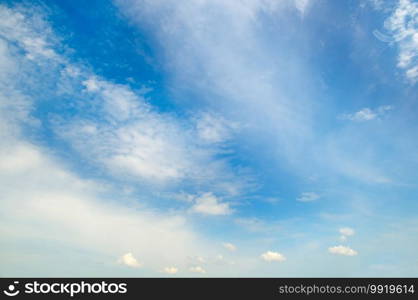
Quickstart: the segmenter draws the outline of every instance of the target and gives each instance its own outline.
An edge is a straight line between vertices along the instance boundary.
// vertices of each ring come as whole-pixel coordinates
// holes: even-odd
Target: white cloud
[[[178,273],[178,268],[174,267],[165,267],[163,270],[164,273],[170,274],[174,274]]]
[[[91,163],[115,176],[123,176],[144,185],[154,184],[167,185],[181,182],[186,179],[225,194],[237,191],[232,189],[224,182],[228,182],[235,187],[246,186],[245,178],[236,176],[225,159],[216,158],[216,154],[223,151],[220,142],[221,136],[216,136],[216,145],[203,143],[198,128],[190,128],[194,120],[180,120],[172,115],[155,111],[152,106],[148,104],[143,95],[136,93],[127,86],[112,83],[96,76],[91,76],[81,82],[85,87],[84,91],[76,102],[81,103],[87,102],[85,98],[95,105],[89,106],[90,110],[80,111],[78,119],[69,119],[59,118],[55,125],[56,134],[70,143],[84,157]],[[227,211],[227,205],[220,204],[223,210]],[[205,136],[215,142],[214,136]],[[222,142],[227,138],[223,135]],[[95,114],[95,118],[90,117]]]
[[[311,192],[303,192],[297,199],[297,201],[304,202],[309,202],[314,201],[319,199],[320,197],[317,193]]]
[[[206,105],[228,120],[239,120],[239,124],[246,124],[241,137],[249,141],[248,146],[259,144],[273,155],[264,159],[271,159],[272,168],[283,168],[277,161],[281,160],[290,161],[290,168],[299,173],[311,172],[312,168],[369,182],[388,183],[392,181],[381,169],[381,165],[375,165],[364,159],[359,163],[358,157],[349,157],[357,152],[334,148],[335,156],[331,159],[322,153],[328,152],[327,137],[323,135],[316,135],[313,129],[320,123],[323,112],[320,102],[311,101],[322,89],[305,75],[317,71],[307,67],[306,63],[299,60],[308,49],[293,43],[289,45],[279,42],[280,38],[267,42],[262,32],[276,32],[277,36],[286,36],[293,41],[286,28],[293,28],[294,20],[290,20],[279,30],[270,26],[272,22],[263,22],[271,19],[280,22],[282,14],[289,14],[289,8],[294,14],[296,5],[303,9],[308,2],[302,1],[191,1],[186,5],[181,5],[177,2],[164,3],[159,1],[132,0],[128,1],[116,1],[121,10],[130,20],[140,28],[147,28],[152,32],[161,46],[162,61],[170,61],[165,66],[172,79],[171,85],[180,91],[193,90],[198,96],[193,99],[193,105]],[[368,118],[372,117],[365,111],[357,116],[349,116],[355,119]],[[342,136],[352,138],[354,134],[337,132]],[[368,108],[373,116],[376,112],[374,108]],[[256,146],[249,150],[257,154]],[[232,28],[225,33],[224,27]],[[316,87],[311,89],[301,87]]]
[[[236,246],[234,244],[230,243],[223,243],[223,245],[227,250],[232,251],[232,252],[237,250]]]
[[[184,218],[180,215],[161,215],[146,209],[126,204],[122,201],[109,199],[104,201],[100,195],[105,188],[92,181],[79,179],[46,156],[35,146],[22,142],[15,143],[9,138],[6,145],[0,146],[0,180],[8,186],[1,189],[2,200],[2,213],[7,214],[9,218],[1,220],[1,227],[8,228],[9,236],[29,237],[34,236],[41,241],[52,240],[91,251],[99,257],[123,253],[124,249],[141,250],[141,259],[147,262],[147,266],[157,269],[160,262],[182,264],[185,258],[197,252],[204,252],[203,245],[204,241],[188,228]],[[132,254],[128,253],[121,258],[125,265],[135,266],[137,264],[131,258]],[[20,182],[25,182],[26,189],[19,188]],[[2,140],[6,141],[3,135]]]
[[[227,215],[232,213],[232,211],[228,203],[224,202],[220,202],[220,201],[216,196],[211,193],[205,193],[195,199],[195,204],[191,207],[190,211],[196,213],[211,215]]]
[[[50,151],[25,142],[15,144],[4,138],[1,143],[4,147],[0,160],[0,167],[3,171],[0,181],[5,183],[1,190],[2,200],[2,214],[8,215],[10,219],[0,218],[2,234],[7,231],[7,237],[23,238],[34,237],[39,242],[49,241],[66,244],[71,248],[81,249],[92,252],[94,259],[101,260],[105,257],[104,264],[129,249],[141,253],[140,259],[155,270],[161,270],[161,266],[181,265],[185,255],[200,253],[206,256],[209,247],[191,228],[184,217],[176,213],[162,214],[136,205],[139,197],[126,205],[115,190],[104,196],[102,190],[110,188],[79,177],[72,173],[48,154]],[[112,100],[114,96],[100,94],[103,100],[103,111],[108,114],[109,126],[103,126],[83,120],[79,123],[82,134],[87,138],[100,133],[110,137],[119,125],[118,116],[112,116],[111,103],[106,103],[106,98]],[[122,119],[131,118],[130,109],[122,103],[119,108]],[[86,92],[79,94],[95,97],[94,92],[102,92],[99,86],[88,91],[88,85]],[[13,70],[8,61],[0,64],[6,67],[0,73]],[[138,178],[155,176],[140,172]],[[22,108],[22,115],[30,113],[30,109]],[[25,182],[25,192],[20,188],[21,182]],[[48,256],[44,249],[37,252]],[[8,245],[14,240],[5,239]],[[110,86],[117,91],[117,85]],[[0,105],[6,104],[0,99]],[[103,232],[109,233],[105,238]],[[92,77],[85,77],[81,81]],[[185,129],[179,125],[181,131]],[[127,171],[123,169],[123,174]]]
[[[347,236],[351,236],[355,234],[355,233],[354,229],[347,227],[343,227],[345,228],[340,228],[339,231],[341,235]]]
[[[96,77],[90,76],[88,79],[82,82],[88,92],[98,96],[103,100],[102,104],[105,115],[114,125],[117,122],[121,122],[129,120],[133,118],[143,117],[150,109],[145,100],[141,95],[136,94],[130,90],[127,86],[115,84],[99,79]]]
[[[152,111],[142,97],[133,93],[130,89],[125,86],[115,84],[95,78],[90,78],[83,83],[94,95],[103,101],[99,102],[104,112],[103,116],[108,119],[107,123],[102,122],[82,121],[58,124],[58,134],[73,143],[82,154],[106,166],[107,170],[116,174],[123,174],[144,179],[144,180],[159,181],[175,180],[183,178],[193,172],[193,167],[197,159],[193,152],[193,144],[187,146],[187,138],[182,132],[175,120]],[[87,127],[95,128],[94,132],[82,130]]]
[[[115,84],[94,74],[84,66],[72,64],[70,59],[58,54],[64,51],[54,51],[63,48],[42,15],[34,7],[29,11],[13,9],[0,6],[0,33],[6,38],[0,41],[0,54],[5,58],[0,60],[0,66],[4,68],[2,74],[4,86],[1,91],[14,99],[14,107],[28,116],[28,112],[19,102],[21,97],[16,97],[12,84],[21,86],[21,81],[10,83],[9,79],[18,77],[10,76],[19,65],[19,76],[25,76],[32,79],[24,81],[28,90],[31,83],[36,88],[56,96],[53,91],[49,92],[51,86],[59,86],[59,91],[71,97],[71,108],[77,110],[77,118],[68,118],[51,114],[56,135],[70,144],[89,164],[119,178],[132,179],[138,184],[146,185],[155,184],[171,184],[187,179],[207,186],[224,194],[228,194],[230,188],[223,183],[228,182],[235,186],[246,185],[234,173],[225,159],[216,158],[219,151],[223,152],[221,142],[227,139],[232,125],[223,118],[210,114],[196,114],[202,116],[200,126],[194,127],[196,119],[181,120],[172,114],[156,112],[145,98],[146,89],[134,90],[127,85]],[[201,144],[204,139],[214,142],[216,145]],[[13,54],[13,59],[7,56]]]
[[[219,143],[227,140],[230,136],[233,129],[237,128],[237,124],[232,123],[227,121],[223,118],[209,113],[204,113],[199,116],[196,120],[196,124],[197,134],[199,138],[206,142],[211,143]]]
[[[393,109],[393,107],[388,105],[384,106],[381,106],[376,109],[364,108],[357,112],[352,114],[344,114],[340,116],[341,119],[359,122],[366,121],[368,121],[376,119],[382,116],[388,111]]]
[[[159,270],[161,263],[181,265],[185,263],[185,258],[194,254],[210,252],[211,246],[201,237],[191,230],[184,217],[177,214],[159,214],[132,203],[128,204],[117,198],[117,192],[112,200],[108,195],[106,201],[100,196],[105,190],[107,195],[115,193],[90,180],[80,179],[66,170],[46,156],[38,147],[22,142],[15,143],[9,138],[2,137],[2,142],[8,142],[0,147],[0,180],[6,185],[1,188],[2,204],[2,213],[9,217],[0,221],[1,228],[8,228],[8,238],[35,238],[41,241],[51,240],[68,245],[72,248],[80,248],[93,253],[97,260],[103,259],[104,264],[108,263],[106,257],[118,255],[131,248],[133,252],[123,255],[121,262],[129,266],[138,266],[132,258],[136,250],[141,252],[141,262],[145,262],[149,270]],[[21,182],[25,182],[26,189],[18,188]],[[40,254],[48,255],[41,250]]]
[[[310,1],[274,1],[270,0],[256,1],[250,0],[238,1],[189,1],[186,6],[176,2],[168,2],[132,0],[116,2],[124,14],[141,29],[145,27],[152,31],[162,47],[161,52],[164,61],[171,61],[166,65],[167,71],[171,74],[172,86],[180,90],[195,90],[198,96],[194,100],[194,104],[210,107],[217,112],[226,120],[239,121],[238,124],[244,124],[254,139],[271,135],[271,139],[275,145],[270,145],[285,155],[294,158],[296,152],[312,133],[310,103],[312,95],[307,89],[300,89],[300,86],[313,86],[305,72],[306,64],[299,61],[301,50],[293,44],[287,49],[279,42],[266,43],[265,33],[273,29],[264,19],[281,20],[284,15],[294,12],[296,4],[300,12],[306,13]],[[214,141],[222,139],[224,135],[217,125],[208,128],[204,125],[201,136]],[[299,17],[287,24],[283,24],[283,28],[292,27],[294,21],[300,23]],[[283,57],[276,53],[281,52],[295,54],[290,60],[287,55]],[[290,32],[277,30],[277,35],[285,35]],[[225,31],[225,26],[232,30]],[[284,72],[288,69],[293,72]]]
[[[414,67],[412,67],[406,71],[406,75],[411,81],[416,82],[418,78],[418,65]]]
[[[400,0],[396,8],[388,19],[384,23],[385,27],[393,37],[398,46],[399,51],[397,67],[405,70],[406,77],[413,83],[417,82],[418,78],[418,63],[417,65],[418,57],[418,4],[416,1],[406,0]]]
[[[10,41],[15,41],[24,51],[24,56],[30,60],[41,60],[46,59],[52,61],[58,61],[61,59],[52,48],[57,46],[57,42],[55,36],[49,34],[48,24],[43,21],[43,19],[36,14],[36,8],[30,8],[33,10],[28,14],[33,16],[28,18],[24,13],[28,13],[28,8],[20,7],[20,11],[8,8],[8,7],[1,5],[0,8],[0,34]]]
[[[340,245],[338,246],[330,247],[328,250],[330,253],[339,255],[350,256],[354,256],[358,254],[357,251],[354,250],[350,248],[345,246]]]
[[[185,139],[178,124],[170,117],[151,112],[143,98],[126,87],[110,83],[100,78],[90,75],[82,66],[74,67],[64,58],[53,54],[56,39],[42,15],[38,15],[35,8],[27,15],[0,5],[0,32],[4,38],[0,40],[0,139],[0,181],[5,184],[0,190],[2,201],[2,211],[8,218],[1,218],[1,228],[7,228],[8,238],[23,240],[34,238],[41,242],[47,240],[68,245],[68,249],[81,249],[91,252],[105,264],[128,249],[132,251],[121,258],[125,264],[136,265],[131,254],[140,251],[141,257],[151,269],[158,270],[161,263],[181,265],[187,257],[197,253],[203,253],[212,248],[199,235],[189,228],[184,215],[177,213],[162,214],[139,203],[143,198],[127,199],[126,194],[122,197],[118,186],[109,185],[84,177],[68,170],[68,166],[52,155],[50,150],[27,141],[22,132],[22,124],[35,131],[40,122],[30,115],[37,105],[38,89],[42,91],[42,98],[60,79],[72,82],[66,90],[75,99],[73,108],[82,103],[92,103],[99,111],[88,111],[104,117],[104,122],[87,121],[82,109],[73,123],[61,119],[58,123],[63,132],[80,129],[78,138],[68,140],[77,148],[87,150],[82,154],[91,155],[102,163],[131,152],[135,155],[135,146],[141,146],[145,150],[139,154],[153,171],[141,172],[152,176],[162,176],[154,172],[172,175],[167,169],[182,170],[181,163],[189,160],[188,156],[195,156],[185,152],[179,142]],[[35,91],[32,98],[23,92],[33,87]],[[159,146],[165,148],[166,154],[157,151]],[[47,256],[46,252],[39,250],[40,255]],[[25,190],[19,187],[25,181]],[[150,145],[154,141],[156,151]],[[45,42],[33,40],[43,38]],[[205,167],[210,168],[209,160]]]
[[[87,91],[91,92],[95,92],[99,90],[99,83],[97,79],[93,77],[91,77],[81,83],[86,87]]]
[[[190,267],[189,270],[190,272],[197,273],[205,274],[206,273],[205,269],[204,269],[200,266],[192,266],[194,267]]]
[[[368,108],[365,108],[353,114],[344,115],[343,118],[354,121],[366,121],[375,119],[377,116],[377,114],[372,111],[372,110]]]
[[[133,268],[138,268],[142,266],[142,263],[141,263],[134,257],[132,253],[129,252],[121,256],[118,260],[119,263]]]
[[[311,4],[312,0],[294,0],[295,6],[300,13],[302,17],[305,15],[308,9]]]
[[[266,251],[268,252],[263,253],[260,257],[264,260],[268,262],[272,262],[273,261],[278,262],[282,262],[286,260],[286,257],[280,253],[271,251]]]

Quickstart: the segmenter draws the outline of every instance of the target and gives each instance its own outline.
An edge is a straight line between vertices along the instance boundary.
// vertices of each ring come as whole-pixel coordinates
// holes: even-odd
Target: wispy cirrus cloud
[[[387,105],[383,106],[381,106],[375,109],[365,108],[362,109],[354,113],[350,114],[343,114],[339,116],[340,119],[353,121],[358,122],[370,121],[373,120],[378,119],[383,116],[389,111],[393,109],[393,106]]]
[[[383,34],[376,30],[375,36],[382,41],[397,45],[398,49],[398,60],[397,67],[403,70],[406,77],[411,83],[416,83],[418,79],[418,9],[418,5],[416,2],[409,0],[400,0],[394,7],[381,1],[375,7],[380,10],[389,11],[391,14],[384,23],[384,27],[388,34]]]
[[[239,127],[239,124],[231,122],[229,122],[223,118],[215,115],[212,113],[203,113],[198,116],[195,119],[196,124],[197,136],[205,142],[210,143],[219,143],[227,141],[235,130]]]
[[[122,12],[141,29],[151,32],[158,40],[158,54],[172,80],[171,84],[176,91],[193,90],[199,95],[192,100],[201,106],[215,109],[223,118],[239,124],[245,124],[245,132],[252,135],[246,138],[257,139],[257,135],[270,138],[282,155],[295,156],[298,148],[296,145],[309,138],[311,133],[311,117],[308,100],[308,91],[299,89],[299,84],[310,86],[306,76],[301,75],[306,71],[298,59],[294,48],[292,52],[292,67],[285,68],[289,60],[281,60],[279,54],[286,49],[272,47],[264,42],[263,31],[259,29],[263,22],[263,17],[279,20],[287,13],[294,13],[299,22],[298,11],[305,11],[310,1],[245,1],[234,3],[222,1],[192,1],[184,6],[174,2],[162,3],[151,1],[132,1],[116,1]],[[209,130],[204,127],[199,132],[206,139],[218,140],[224,135],[217,125]],[[298,87],[289,79],[297,77]],[[293,70],[285,74],[278,71],[284,69]],[[233,29],[227,32],[222,29],[226,26]],[[205,118],[203,124],[213,121]]]
[[[320,197],[320,195],[314,192],[303,192],[296,200],[300,202],[309,202],[318,200]]]
[[[386,22],[385,24],[395,38],[398,42],[399,50],[398,63],[398,67],[404,69],[406,77],[412,82],[415,83],[418,79],[418,7],[418,3],[408,0],[401,0],[392,15]]]

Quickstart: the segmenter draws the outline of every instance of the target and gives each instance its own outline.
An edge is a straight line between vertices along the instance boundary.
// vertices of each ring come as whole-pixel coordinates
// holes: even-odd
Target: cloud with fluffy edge
[[[260,256],[264,261],[271,262],[282,262],[286,260],[286,258],[283,254],[276,252],[270,251],[268,251],[264,253]]]
[[[220,202],[219,198],[211,193],[205,193],[195,199],[195,204],[191,207],[190,211],[196,213],[210,215],[228,215],[232,213],[232,211],[228,203]]]
[[[118,261],[121,264],[134,268],[138,268],[142,266],[142,263],[141,263],[135,258],[131,252],[130,252],[121,256]]]
[[[340,245],[338,246],[331,247],[327,250],[332,254],[347,256],[354,256],[358,254],[358,252],[350,248],[345,246]]]
[[[234,244],[230,243],[223,243],[223,246],[228,250],[232,252],[237,250],[236,246]]]

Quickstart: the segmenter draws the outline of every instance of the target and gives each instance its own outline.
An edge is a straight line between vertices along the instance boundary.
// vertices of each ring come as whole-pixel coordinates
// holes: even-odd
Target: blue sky
[[[124,1],[1,1],[0,6],[0,193],[2,201],[0,212],[0,275],[5,276],[316,276],[416,276],[418,271],[418,167],[417,83],[418,79],[418,3],[411,0],[389,1],[256,0]]]

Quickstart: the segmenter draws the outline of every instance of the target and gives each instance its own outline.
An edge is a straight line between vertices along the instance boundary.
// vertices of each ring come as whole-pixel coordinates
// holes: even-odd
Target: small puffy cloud
[[[268,252],[263,253],[260,257],[264,260],[268,262],[276,261],[277,262],[282,262],[286,260],[286,257],[280,253],[271,251],[266,251]]]
[[[224,203],[220,202],[218,198],[214,195],[211,193],[205,193],[195,199],[195,204],[191,207],[191,211],[197,213],[211,215],[227,215],[231,213],[232,213],[231,208],[230,208],[228,203]]]
[[[347,227],[343,227],[345,228],[340,228],[339,231],[341,235],[346,236],[351,236],[355,234],[355,233],[354,229]]]
[[[176,274],[178,272],[178,268],[174,267],[165,267],[163,270],[164,273],[169,274]]]
[[[328,250],[330,253],[340,255],[350,256],[354,256],[358,254],[357,251],[354,250],[350,248],[345,246],[340,245],[338,246],[330,247]]]
[[[320,198],[320,197],[317,193],[311,192],[303,192],[297,199],[297,201],[304,202],[309,202],[314,201]]]
[[[189,270],[190,272],[197,273],[205,274],[206,272],[202,267],[198,266],[192,266],[194,267],[190,267]]]
[[[365,108],[362,109],[352,114],[341,114],[339,118],[343,120],[348,120],[356,122],[360,122],[369,121],[376,119],[383,115],[388,111],[393,109],[393,107],[389,105],[384,105],[386,106],[381,106],[375,109]]]
[[[372,111],[372,110],[368,108],[365,108],[353,114],[348,114],[344,115],[344,119],[345,118],[352,121],[366,121],[375,119],[377,116],[377,114]]]
[[[236,246],[231,243],[223,243],[223,245],[227,250],[231,251],[235,251],[237,250]]]
[[[121,256],[118,261],[121,264],[125,265],[129,267],[138,268],[142,266],[142,264],[134,257],[132,253],[129,252]]]

